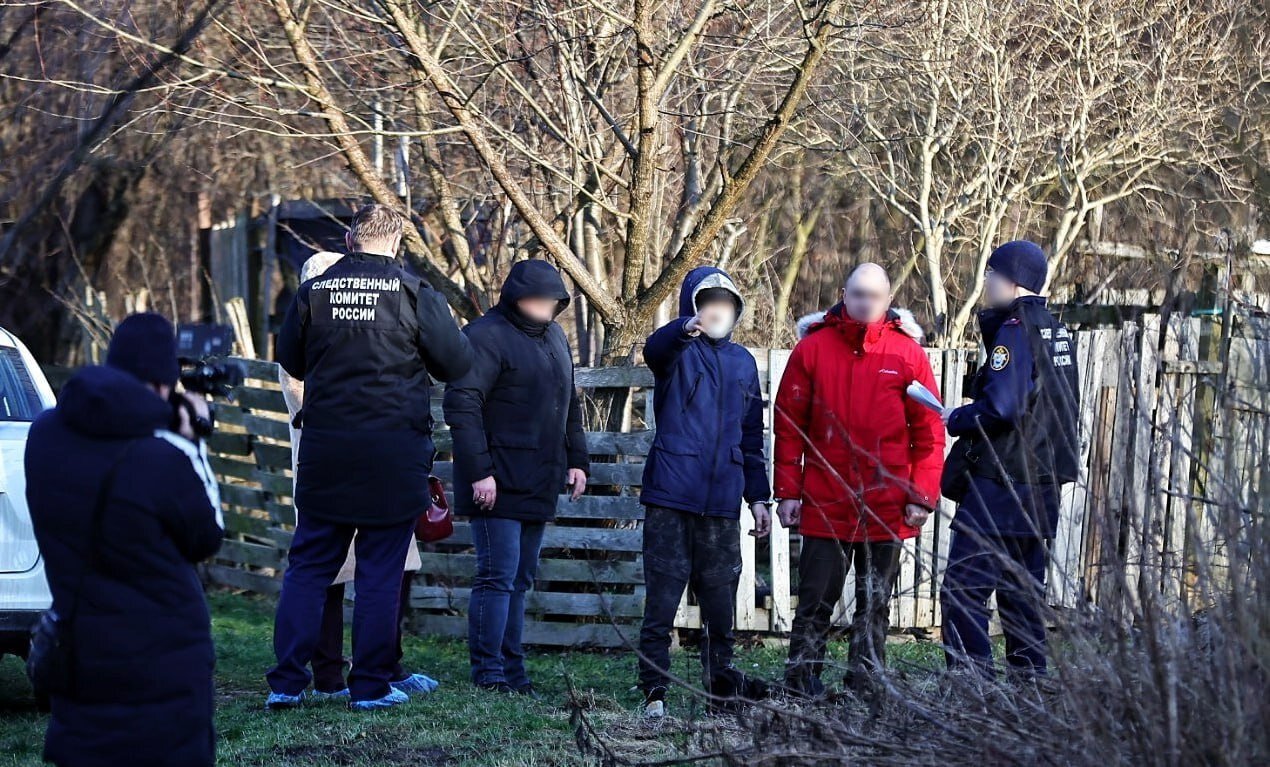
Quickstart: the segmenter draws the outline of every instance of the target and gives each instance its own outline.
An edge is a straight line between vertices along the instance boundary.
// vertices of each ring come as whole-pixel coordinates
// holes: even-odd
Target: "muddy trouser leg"
[[[806,682],[812,677],[819,678],[822,671],[828,633],[834,607],[841,597],[847,569],[847,558],[841,541],[803,536],[799,562],[798,604],[791,629],[789,658],[786,668],[786,685],[803,691]]]
[[[344,619],[343,610],[345,591],[345,585],[340,583],[329,586],[326,591],[326,600],[323,607],[319,641],[314,650],[311,663],[313,674],[314,689],[320,692],[337,692],[346,688],[345,673],[346,662],[343,652]]]
[[[699,605],[705,632],[702,651],[703,683],[708,690],[720,675],[731,670],[734,650],[733,629],[737,589],[741,565],[739,521],[737,519],[701,516],[694,519],[695,529],[692,552],[692,586]]]
[[[899,541],[857,542],[850,545],[856,577],[855,588],[855,606],[849,646],[848,668],[853,675],[863,671],[875,671],[884,668],[886,631],[889,625],[889,601],[894,590],[899,568],[901,545]]]
[[[639,636],[638,666],[640,687],[646,694],[656,687],[669,687],[670,648],[674,617],[689,579],[691,563],[693,526],[690,513],[648,505],[643,528],[643,558],[645,574],[645,602],[644,617]]]

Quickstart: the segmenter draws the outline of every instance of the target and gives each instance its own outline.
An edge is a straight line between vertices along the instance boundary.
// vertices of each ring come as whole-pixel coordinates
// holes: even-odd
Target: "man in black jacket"
[[[941,593],[946,654],[949,667],[970,667],[990,677],[994,674],[992,647],[988,634],[989,600],[995,591],[1005,640],[1007,666],[1025,675],[1045,672],[1044,589],[1051,542],[1058,522],[1060,484],[1076,480],[1079,473],[1078,407],[1079,397],[1075,339],[1066,326],[1049,312],[1041,292],[1048,272],[1043,249],[1030,241],[1015,241],[999,246],[989,257],[984,293],[989,307],[979,314],[980,333],[989,357],[972,382],[973,403],[943,412],[948,432],[963,441],[955,451],[965,450],[966,460],[949,459],[945,466],[944,492],[958,502]]]
[[[35,533],[53,597],[53,610],[70,628],[73,676],[68,692],[53,692],[44,758],[62,767],[107,767],[120,764],[210,767],[214,762],[214,654],[208,609],[194,564],[214,555],[223,538],[218,491],[205,454],[186,417],[175,421],[172,402],[181,397],[204,418],[207,403],[191,395],[171,394],[179,376],[173,325],[157,314],[140,314],[122,321],[110,343],[106,365],[85,367],[63,387],[57,407],[40,415],[31,427],[25,455],[26,492]]]
[[[308,666],[317,643],[325,590],[339,570],[352,540],[356,555],[353,667],[349,676],[350,708],[361,710],[389,707],[406,701],[409,696],[391,685],[401,574],[416,518],[430,505],[428,479],[434,455],[429,374],[447,382],[465,374],[471,364],[470,347],[453,320],[442,296],[402,269],[395,259],[405,223],[399,214],[381,205],[366,205],[357,212],[346,240],[351,252],[318,277],[303,284],[287,314],[277,340],[277,360],[291,377],[305,382],[306,398],[298,417],[305,429],[297,460],[296,505],[301,509],[277,610],[274,642],[277,664],[267,675],[271,691],[266,706],[273,709],[299,706],[310,681]]]
[[[443,409],[454,440],[454,489],[457,514],[472,516],[472,532],[477,555],[477,569],[469,604],[469,646],[473,683],[485,689],[536,695],[525,669],[521,644],[525,594],[533,585],[545,523],[554,519],[560,491],[566,482],[575,501],[584,491],[589,464],[579,402],[573,382],[572,354],[563,330],[553,320],[571,300],[557,270],[542,260],[516,262],[503,285],[498,305],[466,328],[475,356],[471,372],[447,386]]]

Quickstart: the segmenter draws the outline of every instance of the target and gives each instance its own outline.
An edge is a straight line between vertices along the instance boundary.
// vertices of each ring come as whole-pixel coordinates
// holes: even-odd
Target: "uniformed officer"
[[[277,340],[276,358],[289,375],[305,382],[306,397],[296,422],[305,429],[297,460],[296,505],[305,512],[298,518],[277,610],[274,641],[277,664],[267,675],[271,691],[266,706],[272,709],[300,706],[311,678],[307,667],[317,644],[326,588],[338,573],[353,540],[356,558],[352,669],[349,676],[350,708],[362,710],[395,706],[409,697],[391,684],[401,576],[416,519],[430,505],[428,479],[434,455],[429,374],[446,382],[466,374],[473,358],[467,339],[460,333],[441,295],[401,268],[395,258],[405,220],[385,205],[367,205],[357,211],[346,239],[350,252],[318,277],[302,284],[288,312]]]
[[[1079,471],[1078,418],[1079,399],[1075,339],[1065,326],[1048,311],[1045,298],[1039,295],[1047,278],[1047,262],[1041,247],[1029,241],[1012,241],[998,247],[989,257],[985,288],[987,307],[978,317],[987,359],[971,383],[972,404],[945,410],[943,417],[951,435],[961,438],[948,457],[943,482],[944,494],[958,503],[941,594],[946,655],[949,668],[971,666],[988,676],[993,676],[992,648],[988,635],[988,600],[995,591],[1006,644],[1006,664],[1013,671],[1042,674],[1046,668],[1043,605],[1049,546],[1057,524],[1060,483],[1076,480]]]

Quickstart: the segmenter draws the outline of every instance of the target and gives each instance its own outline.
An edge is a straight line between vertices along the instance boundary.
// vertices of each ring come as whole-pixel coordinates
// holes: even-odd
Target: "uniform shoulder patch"
[[[994,371],[1001,371],[1009,364],[1011,357],[1009,349],[1003,345],[997,345],[992,350],[989,359],[989,366]]]

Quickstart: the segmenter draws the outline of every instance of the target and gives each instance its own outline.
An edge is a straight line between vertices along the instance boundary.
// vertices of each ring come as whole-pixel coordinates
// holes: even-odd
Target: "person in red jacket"
[[[928,357],[890,306],[890,281],[877,264],[863,264],[850,273],[840,302],[794,347],[776,398],[774,468],[778,515],[785,526],[798,526],[803,540],[799,564],[799,601],[792,628],[785,683],[794,694],[818,697],[826,691],[821,676],[833,608],[841,596],[849,567],[856,568],[856,595],[845,684],[858,688],[866,683],[870,672],[883,668],[890,599],[898,572],[902,540],[916,536],[938,501],[945,439],[941,417],[906,396],[906,389],[913,380],[937,391]]]

